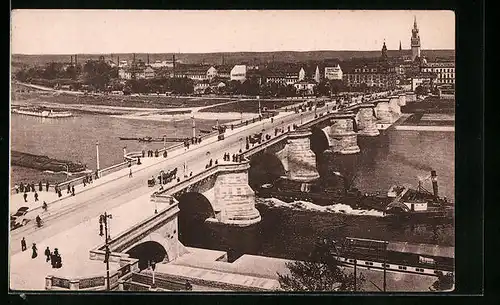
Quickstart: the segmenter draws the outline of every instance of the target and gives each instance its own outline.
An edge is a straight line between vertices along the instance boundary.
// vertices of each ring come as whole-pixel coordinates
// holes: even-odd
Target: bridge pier
[[[316,167],[316,157],[310,146],[310,135],[312,134],[310,130],[297,129],[288,133],[287,143],[283,149],[275,154],[281,161],[286,173],[287,179],[298,182],[307,183],[317,179],[320,177]]]
[[[405,94],[406,98],[406,102],[415,102],[416,100],[416,94],[412,92],[408,92]]]
[[[406,95],[404,93],[400,93],[402,94],[399,94],[399,106],[405,106],[406,104]]]
[[[376,104],[375,111],[376,118],[379,120],[379,123],[384,124],[391,124],[392,122],[392,116],[390,112],[389,105],[389,99],[383,98],[384,99],[379,99],[373,102]]]
[[[220,166],[214,187],[214,200],[212,203],[217,219],[220,223],[245,227],[260,222],[261,218],[259,211],[255,207],[255,194],[248,183],[248,170],[250,167],[249,161],[240,163]]]
[[[399,96],[391,96],[389,99],[389,107],[390,111],[394,118],[394,120],[400,116],[401,115],[401,111],[400,107],[399,102],[400,101]]]
[[[380,134],[375,123],[376,119],[374,116],[374,109],[375,105],[371,103],[364,103],[359,106],[357,116],[356,114],[356,119],[358,126],[358,134],[364,136],[376,136]]]
[[[345,154],[352,154],[359,153],[360,149],[357,143],[357,134],[354,130],[354,126],[353,126],[355,114],[351,112],[349,113],[340,114],[336,114],[331,118],[330,125],[329,134],[332,145],[330,148],[334,153]]]

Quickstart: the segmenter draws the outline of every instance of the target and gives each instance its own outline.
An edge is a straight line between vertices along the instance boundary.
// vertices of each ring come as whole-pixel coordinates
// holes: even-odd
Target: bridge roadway
[[[207,140],[198,145],[193,145],[183,154],[167,158],[157,164],[143,168],[134,165],[133,178],[128,178],[126,174],[122,177],[104,184],[89,187],[85,192],[76,196],[66,198],[61,201],[61,207],[56,211],[52,211],[52,215],[45,217],[43,228],[36,228],[33,221],[27,225],[11,232],[10,237],[10,255],[20,252],[20,240],[24,237],[29,238],[29,245],[33,242],[37,243],[51,236],[69,229],[108,210],[133,200],[153,190],[147,187],[147,181],[152,175],[157,176],[160,170],[166,170],[178,167],[182,176],[183,165],[186,160],[189,171],[197,172],[204,169],[210,158],[221,160],[224,152],[236,153],[244,143],[244,137],[260,131],[264,128],[269,134],[273,133],[275,127],[282,128],[300,122],[300,114],[290,113],[288,115],[275,118],[273,125],[269,119],[254,123],[236,130],[226,132],[226,138],[222,141],[211,142]],[[304,122],[314,118],[314,110],[303,113]],[[326,110],[327,105],[317,110],[319,113]],[[241,144],[239,138],[243,138]],[[128,169],[122,170],[128,173]]]
[[[88,259],[88,250],[102,242],[98,234],[98,215],[105,211],[111,211],[114,215],[111,234],[116,234],[151,215],[155,209],[149,206],[149,195],[158,188],[151,189],[147,187],[146,180],[160,171],[177,167],[181,169],[184,161],[197,160],[188,164],[189,171],[198,172],[203,171],[209,158],[222,160],[223,153],[236,153],[244,143],[239,140],[263,129],[272,134],[275,127],[286,129],[287,125],[300,122],[300,115],[305,123],[314,118],[315,110],[303,113],[287,113],[276,116],[272,125],[269,120],[258,122],[227,132],[225,141],[208,139],[186,151],[169,154],[169,158],[151,158],[140,167],[134,166],[134,178],[128,178],[128,168],[123,169],[115,178],[103,183],[96,183],[74,197],[68,197],[55,204],[59,207],[50,210],[49,216],[44,217],[45,223],[42,228],[35,228],[33,222],[10,233],[10,285],[12,289],[38,290],[43,289],[43,279],[47,274],[62,275],[70,277],[86,276],[102,268],[102,263],[93,264]],[[53,247],[58,247],[65,256],[62,269],[52,269],[44,262],[43,251],[47,245]],[[30,260],[30,247],[33,242],[38,244],[39,258]],[[20,252],[20,239],[26,236],[28,252]],[[318,114],[332,108],[330,102],[326,106],[317,109]],[[156,164],[148,165],[155,160]]]

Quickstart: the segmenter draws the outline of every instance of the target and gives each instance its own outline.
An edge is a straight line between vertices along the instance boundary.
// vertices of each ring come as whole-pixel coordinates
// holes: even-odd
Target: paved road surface
[[[186,161],[191,171],[196,172],[204,168],[210,158],[222,160],[222,155],[226,152],[239,150],[246,136],[259,132],[264,128],[269,133],[273,133],[275,127],[285,127],[300,120],[300,115],[294,113],[280,119],[275,119],[272,125],[269,120],[253,124],[244,130],[235,132],[226,136],[225,140],[212,143],[202,143],[198,145],[194,145],[182,155],[169,158],[147,168],[136,167],[133,178],[123,177],[109,183],[95,186],[79,196],[71,197],[64,199],[64,205],[55,213],[44,219],[44,226],[37,229],[33,221],[26,226],[12,231],[11,236],[11,255],[20,251],[19,244],[22,237],[29,237],[31,242],[38,242],[55,234],[71,228],[105,211],[135,199],[151,190],[147,186],[147,179],[154,175],[156,177],[161,170],[179,168],[181,175],[184,162]],[[314,110],[303,114],[304,122],[314,117]],[[244,138],[241,143],[239,138]],[[207,152],[211,153],[207,157]]]

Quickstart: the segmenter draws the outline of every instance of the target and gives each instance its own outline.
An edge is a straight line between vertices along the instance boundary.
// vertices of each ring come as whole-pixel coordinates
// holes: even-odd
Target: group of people
[[[212,167],[213,164],[218,165],[218,160],[216,159],[214,163],[212,159],[211,158],[208,164],[206,164],[205,169],[207,169],[211,167]]]
[[[16,183],[15,187],[16,193],[23,193],[32,192],[36,192],[36,190],[35,183],[31,182],[30,184],[21,182],[20,185],[17,185]],[[39,181],[38,185],[38,189],[41,193],[43,190],[43,185],[42,181]],[[46,181],[45,186],[47,192],[49,189],[49,183],[50,182]]]
[[[241,162],[241,155],[236,154],[230,155],[229,153],[225,153],[223,157],[224,162],[225,161],[229,161],[232,160],[232,162]],[[241,153],[241,150],[240,151]]]
[[[154,150],[156,151],[150,150],[147,151],[147,156],[150,157],[159,157],[159,153],[158,149]],[[142,153],[142,157],[145,157],[145,152],[143,149]]]
[[[35,202],[39,200],[38,198],[39,196],[36,189],[35,185],[33,182],[29,184],[25,184],[21,182],[20,185],[15,184],[15,189],[16,193],[23,193],[24,202],[28,202],[28,192],[34,192],[34,200]],[[38,184],[38,191],[41,192],[43,191],[43,185],[41,180]],[[46,182],[45,186],[47,192],[49,188],[49,182]]]
[[[83,184],[84,188],[87,184],[89,184],[93,183],[92,175],[86,175],[83,179]]]
[[[51,262],[52,269],[53,268],[61,268],[62,266],[62,259],[60,253],[59,253],[57,248],[55,248],[53,252],[51,252],[49,247],[47,245],[47,247],[44,252],[44,253],[46,257],[46,262]],[[38,250],[36,246],[36,243],[32,243],[32,259],[35,259],[38,255]],[[23,237],[21,241],[21,248],[22,252],[23,252],[27,250],[26,241],[24,237]]]

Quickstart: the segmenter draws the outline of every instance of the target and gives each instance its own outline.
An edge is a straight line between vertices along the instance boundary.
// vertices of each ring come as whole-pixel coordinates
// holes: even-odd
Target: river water
[[[230,261],[245,253],[295,259],[305,259],[317,238],[330,237],[336,238],[346,236],[449,245],[454,245],[454,226],[450,224],[394,224],[380,217],[366,215],[360,216],[332,212],[311,204],[293,205],[273,204],[268,200],[259,200],[257,205],[263,220],[257,225],[245,228],[231,228],[211,223],[199,223],[180,240],[187,245],[228,251]],[[89,169],[95,169],[96,163],[95,143],[99,140],[100,166],[104,168],[122,161],[123,148],[126,144],[128,150],[154,149],[163,147],[163,143],[144,144],[133,141],[120,141],[117,137],[130,136],[145,136],[160,137],[164,135],[186,137],[191,134],[191,121],[159,122],[118,118],[104,115],[80,114],[72,118],[53,120],[17,115],[11,115],[11,146],[13,150],[28,152],[65,160],[78,161],[88,165]],[[416,186],[418,177],[427,176],[432,168],[438,172],[440,194],[454,201],[454,132],[397,131],[390,128],[375,139],[359,138],[361,153],[349,156],[335,156],[333,167],[353,177],[356,187],[365,192],[379,191],[384,192],[394,183],[406,183]],[[12,167],[11,176],[13,182],[47,180],[65,180],[65,174],[50,174],[24,168]],[[215,122],[198,120],[198,128],[209,129]],[[432,190],[430,184],[423,184],[427,189]],[[325,166],[319,160],[320,169]]]
[[[137,151],[163,148],[163,142],[157,142],[147,143],[135,141],[121,141],[118,137],[142,137],[146,136],[159,137],[166,135],[170,137],[190,137],[192,133],[192,121],[183,119],[163,122],[120,118],[106,115],[78,114],[71,118],[57,119],[48,119],[22,115],[12,114],[11,119],[11,149],[68,161],[81,162],[87,165],[89,169],[95,170],[97,165],[96,156],[96,142],[99,141],[99,160],[101,169],[123,162],[123,147],[127,146],[127,151]],[[13,166],[11,173],[12,183],[27,182],[45,180],[52,182],[66,180],[66,173],[53,174],[21,167]],[[196,127],[202,129],[210,129],[216,122],[212,120],[196,120]],[[166,143],[167,147],[176,143]]]

